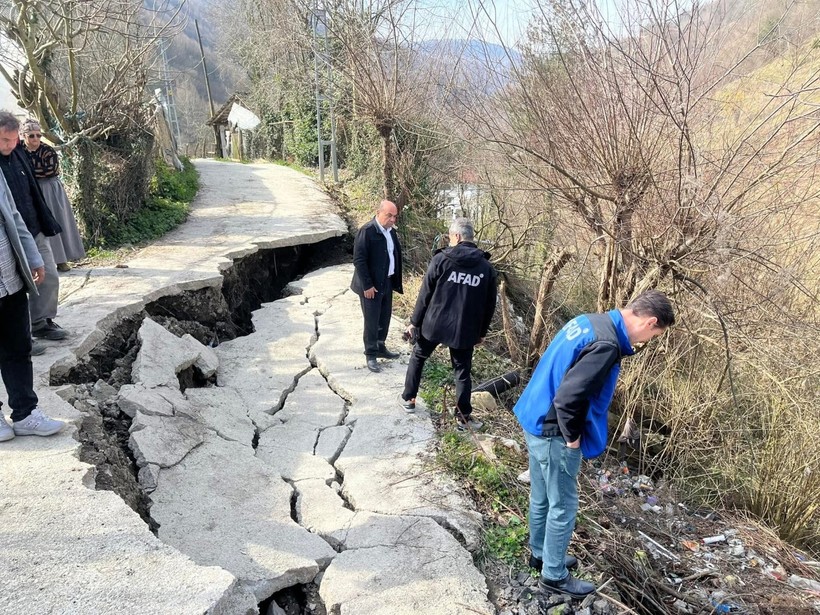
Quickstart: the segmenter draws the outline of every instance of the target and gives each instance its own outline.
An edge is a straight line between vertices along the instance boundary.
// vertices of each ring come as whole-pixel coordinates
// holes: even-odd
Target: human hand
[[[574,441],[566,444],[567,447],[570,448],[575,449],[580,448],[580,437]]]
[[[412,344],[414,344],[417,340],[418,335],[418,331],[417,327],[410,323],[406,328],[406,329],[402,336],[403,340]]]
[[[32,269],[32,276],[36,285],[40,285],[44,281],[45,277],[45,270],[43,266],[38,268]]]
[[[373,299],[378,291],[377,291],[375,287],[370,287],[372,288],[363,291],[363,294],[365,298],[369,299]]]

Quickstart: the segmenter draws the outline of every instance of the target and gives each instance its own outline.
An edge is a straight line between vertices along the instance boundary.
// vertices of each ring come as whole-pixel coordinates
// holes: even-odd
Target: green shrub
[[[108,248],[129,244],[143,243],[159,238],[186,220],[190,205],[199,188],[199,175],[189,159],[183,158],[183,171],[175,171],[162,160],[157,160],[155,173],[150,182],[149,194],[146,204],[128,220],[115,229],[105,244]]]

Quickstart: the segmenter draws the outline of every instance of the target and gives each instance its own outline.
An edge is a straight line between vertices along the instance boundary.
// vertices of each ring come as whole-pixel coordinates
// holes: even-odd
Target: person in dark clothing
[[[51,213],[38,183],[24,146],[19,140],[20,121],[9,111],[0,111],[0,168],[6,180],[16,207],[35,241],[45,265],[45,278],[39,289],[39,295],[30,296],[29,305],[32,335],[36,338],[58,341],[65,339],[69,333],[53,321],[57,313],[59,289],[59,280],[57,269],[48,238],[61,233],[62,229]]]
[[[38,407],[38,399],[33,386],[33,370],[31,358],[31,341],[27,291],[33,295],[37,295],[37,285],[42,284],[46,275],[41,255],[20,214],[15,207],[4,175],[0,174],[0,372],[8,395],[12,424],[8,423],[0,409],[0,443],[25,435],[50,436],[62,430],[66,423],[48,417]],[[0,132],[0,147],[4,147],[3,136]]]
[[[614,395],[622,357],[634,354],[633,345],[647,342],[663,333],[675,320],[673,309],[668,299],[661,292],[653,290],[639,295],[623,309],[615,309],[603,314],[580,315],[570,321],[559,331],[541,358],[528,384],[514,407],[514,412],[523,430],[528,449],[531,491],[529,517],[531,554],[530,565],[541,572],[539,585],[544,591],[564,593],[580,599],[596,590],[593,584],[571,576],[568,570],[576,560],[566,553],[574,529],[578,506],[577,478],[582,458],[594,458],[605,450],[607,441],[608,409]]]
[[[402,264],[401,247],[394,227],[398,214],[396,205],[390,201],[385,200],[381,202],[374,218],[362,226],[357,233],[354,243],[354,273],[350,288],[359,296],[364,320],[363,340],[368,369],[373,372],[381,371],[376,358],[396,359],[400,354],[389,351],[385,344],[392,314],[392,292],[403,293],[402,280]]]
[[[472,417],[470,397],[472,385],[470,374],[474,347],[483,342],[495,310],[497,294],[497,273],[488,260],[489,255],[474,244],[474,226],[468,218],[456,218],[451,224],[449,230],[450,247],[436,252],[427,269],[408,329],[409,338],[417,337],[407,370],[404,389],[401,397],[404,410],[413,412],[424,363],[440,343],[448,347],[455,376],[457,403],[455,411],[459,429],[480,429],[483,424]]]

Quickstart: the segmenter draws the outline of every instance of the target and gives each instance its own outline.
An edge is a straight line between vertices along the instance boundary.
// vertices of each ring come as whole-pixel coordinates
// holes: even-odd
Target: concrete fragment
[[[324,459],[329,463],[334,463],[338,457],[347,441],[350,434],[350,429],[344,425],[339,425],[324,429],[320,434],[315,450],[315,455]]]
[[[476,570],[468,553],[461,548],[460,554],[439,550],[420,549],[408,546],[379,546],[371,548],[347,550],[339,554],[324,573],[320,589],[320,594],[329,612],[376,615],[416,615],[420,613],[434,613],[438,615],[460,615],[466,612],[491,615],[496,611],[487,599],[487,587],[483,576]]]
[[[260,435],[256,456],[285,479],[297,481],[312,478],[319,479],[329,482],[336,477],[336,469],[324,459],[313,454],[313,450],[318,434],[318,429],[308,424],[296,421],[275,425]]]
[[[217,432],[221,437],[250,446],[255,433],[255,428],[246,411],[241,397],[235,390],[222,387],[210,387],[198,389],[190,389],[186,390],[185,396],[205,425]]]
[[[206,432],[205,426],[186,417],[176,417],[154,416],[138,413],[132,422],[130,430],[129,445],[133,452],[138,466],[142,467],[148,464],[155,464],[162,468],[168,468],[178,463],[192,450],[203,442]]]
[[[163,471],[160,485],[152,495],[152,516],[160,525],[159,538],[186,553],[198,563],[219,566],[234,573],[260,602],[280,589],[311,581],[322,567],[336,554],[325,541],[296,524],[290,517],[291,487],[254,456],[251,448],[210,434],[204,443],[173,468]]]
[[[184,334],[181,339],[183,342],[187,343],[191,352],[196,355],[196,359],[193,364],[201,373],[203,377],[209,378],[216,374],[218,369],[219,363],[218,358],[214,350],[204,345],[195,338],[189,334]]]
[[[138,481],[140,485],[145,491],[149,493],[154,491],[158,484],[160,467],[155,464],[148,464],[139,469],[138,476]]]
[[[141,345],[132,369],[132,382],[136,384],[142,384],[147,388],[153,388],[159,386],[178,386],[177,374],[195,363],[199,359],[199,354],[193,350],[190,343],[179,338],[151,319],[146,316],[139,330],[138,335]]]
[[[127,415],[132,418],[139,412],[145,415],[172,416],[174,412],[173,405],[157,389],[149,389],[141,384],[129,384],[122,386],[117,397],[117,402],[120,409]]]
[[[268,427],[255,417],[259,414],[271,414],[278,411],[286,395],[296,387],[298,376],[311,369],[306,356],[306,349],[315,330],[313,315],[293,298],[286,298],[264,306],[252,315],[256,333],[226,342],[216,348],[219,364],[217,379],[220,386],[232,388],[239,394],[251,418],[262,431]]]
[[[335,490],[327,485],[326,481],[319,479],[309,479],[294,483],[297,494],[296,510],[298,523],[308,530],[321,536],[336,548],[344,544],[350,525],[357,513],[345,507],[345,503]]]

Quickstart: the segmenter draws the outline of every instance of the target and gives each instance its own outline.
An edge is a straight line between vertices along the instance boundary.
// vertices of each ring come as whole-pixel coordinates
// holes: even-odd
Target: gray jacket
[[[0,172],[0,213],[3,218],[5,230],[18,265],[18,271],[31,293],[38,294],[37,287],[33,279],[32,270],[44,266],[44,262],[40,254],[34,239],[27,228],[15,205],[4,176]]]

